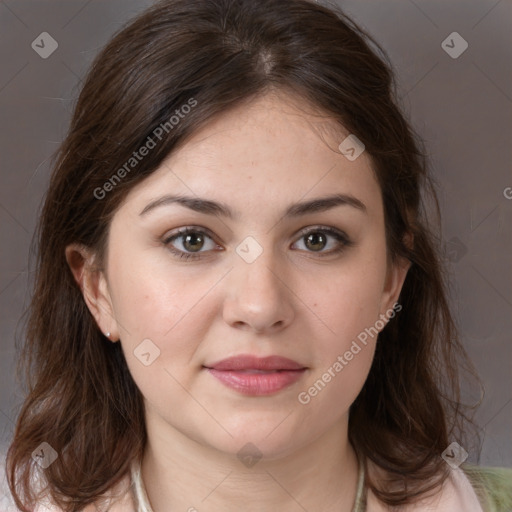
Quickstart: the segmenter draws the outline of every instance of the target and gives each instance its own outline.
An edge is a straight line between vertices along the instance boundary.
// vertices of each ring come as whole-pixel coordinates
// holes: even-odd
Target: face
[[[373,357],[376,339],[368,334],[382,329],[405,278],[405,267],[390,267],[387,260],[383,206],[379,187],[366,152],[351,162],[337,148],[346,136],[335,125],[279,94],[268,95],[213,120],[168,158],[158,170],[132,190],[113,218],[108,241],[108,256],[92,308],[102,330],[112,332],[111,338],[119,338],[130,370],[145,399],[147,427],[163,432],[177,432],[204,445],[228,453],[235,453],[249,441],[270,458],[285,455],[347,421],[349,408],[365,382]],[[303,370],[271,372],[207,370],[219,361],[242,354],[259,357],[280,356],[294,361]],[[195,201],[184,204],[171,200],[175,196],[187,196]],[[315,204],[310,202],[334,196],[339,200]],[[231,212],[231,217],[219,207],[201,200],[217,203]]]

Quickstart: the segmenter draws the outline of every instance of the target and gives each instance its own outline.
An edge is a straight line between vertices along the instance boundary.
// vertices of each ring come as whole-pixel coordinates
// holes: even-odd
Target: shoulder
[[[410,504],[402,508],[397,508],[392,510],[403,510],[409,512],[452,512],[456,511],[473,512],[494,512],[494,509],[487,510],[484,506],[481,498],[477,493],[470,480],[462,469],[458,468],[454,469],[450,469],[448,476],[438,491],[434,495],[424,498],[413,504]],[[388,512],[390,509],[377,499],[369,489],[367,499],[367,512]]]
[[[467,477],[483,504],[485,512],[499,512],[512,510],[512,469],[508,468],[490,467],[482,467],[467,465],[463,469]]]
[[[127,475],[115,486],[109,491],[105,497],[85,507],[82,512],[138,512],[133,498],[131,476]],[[40,502],[37,506],[34,512],[64,512],[61,508],[57,507],[49,502]]]

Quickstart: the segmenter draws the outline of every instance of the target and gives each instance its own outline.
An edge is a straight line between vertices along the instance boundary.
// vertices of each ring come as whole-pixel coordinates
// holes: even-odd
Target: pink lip
[[[270,356],[262,358],[256,356],[243,354],[241,355],[235,356],[210,364],[205,365],[205,367],[223,371],[226,370],[266,370],[270,371],[275,370],[300,370],[306,368],[297,362],[287,358],[279,356]]]
[[[301,378],[307,368],[292,360],[279,356],[272,356],[261,358],[249,355],[236,356],[205,366],[210,373],[225,385],[247,395],[266,395],[274,393],[292,384]]]

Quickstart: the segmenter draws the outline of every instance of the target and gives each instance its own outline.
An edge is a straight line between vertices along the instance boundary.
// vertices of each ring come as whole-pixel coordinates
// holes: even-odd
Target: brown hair
[[[362,140],[382,189],[389,255],[408,258],[412,263],[399,299],[403,309],[382,331],[367,381],[350,410],[349,437],[354,447],[387,473],[386,481],[367,477],[367,484],[383,503],[397,505],[411,502],[438,488],[448,473],[440,455],[453,435],[463,436],[457,361],[466,361],[448,306],[437,241],[427,224],[422,193],[430,192],[437,204],[422,143],[399,110],[392,66],[381,47],[342,11],[303,0],[167,0],[150,7],[113,38],[95,60],[81,91],[67,136],[58,153],[38,229],[38,264],[21,366],[26,372],[28,394],[20,413],[7,460],[9,485],[19,508],[25,510],[39,500],[30,480],[37,467],[30,454],[45,441],[60,455],[43,473],[52,500],[66,511],[76,511],[93,502],[126,475],[134,458],[142,456],[146,440],[143,399],[129,372],[119,343],[110,344],[99,330],[65,259],[65,247],[76,242],[92,249],[103,260],[110,221],[127,193],[154,171],[175,148],[211,119],[272,89],[294,93]],[[112,177],[154,133],[155,127],[169,127],[153,149],[117,180]],[[192,99],[197,104],[170,129],[169,118]],[[413,248],[403,243],[406,232],[413,234]]]

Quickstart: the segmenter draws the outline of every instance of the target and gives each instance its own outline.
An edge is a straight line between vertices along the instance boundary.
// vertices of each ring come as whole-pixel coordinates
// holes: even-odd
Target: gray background
[[[460,326],[463,341],[486,387],[485,396],[476,416],[482,439],[481,453],[470,451],[469,460],[485,465],[512,467],[512,327],[511,236],[512,200],[506,197],[507,187],[512,187],[511,161],[512,145],[512,0],[400,0],[350,0],[337,3],[377,40],[388,53],[396,69],[404,111],[425,141],[439,185],[443,214],[443,232],[452,280],[452,303]],[[0,455],[8,444],[21,398],[14,376],[15,335],[30,289],[29,246],[49,174],[49,159],[64,137],[81,80],[97,52],[126,20],[152,3],[147,0],[82,0],[78,1],[12,0],[0,1],[0,163],[0,238],[1,242],[0,285],[1,325],[0,350]],[[30,46],[40,33],[48,31],[60,46],[48,59],[42,59]],[[455,30],[469,43],[468,49],[454,60],[440,45]],[[475,398],[474,390],[466,396]]]

